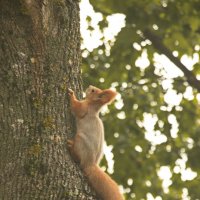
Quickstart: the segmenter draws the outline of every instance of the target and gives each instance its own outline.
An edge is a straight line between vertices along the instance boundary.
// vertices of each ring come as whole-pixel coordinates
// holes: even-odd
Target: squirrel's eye
[[[91,92],[94,92],[95,90],[93,88]]]

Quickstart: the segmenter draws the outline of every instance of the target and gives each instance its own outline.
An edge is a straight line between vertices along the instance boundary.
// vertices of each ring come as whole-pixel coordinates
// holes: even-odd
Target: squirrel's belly
[[[102,157],[103,148],[104,136],[104,131],[103,124],[100,118],[94,118],[94,117],[90,119],[86,118],[84,118],[82,119],[77,122],[77,132],[84,141],[86,148],[94,152],[96,152],[96,161],[99,160],[100,157]],[[90,123],[87,122],[89,121]]]

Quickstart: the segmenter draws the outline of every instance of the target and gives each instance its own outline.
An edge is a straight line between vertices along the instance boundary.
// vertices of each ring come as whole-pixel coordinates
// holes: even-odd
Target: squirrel
[[[103,106],[112,102],[117,94],[114,90],[108,89],[102,90],[98,88],[93,86],[89,86],[86,90],[86,96],[84,100],[79,101],[76,97],[71,89],[68,89],[68,93],[70,97],[71,111],[74,116],[76,120],[77,132],[74,138],[67,141],[68,147],[71,155],[74,160],[79,163],[80,166],[88,180],[89,183],[100,197],[104,200],[122,200],[124,199],[119,190],[118,186],[114,180],[108,175],[98,166],[103,154],[104,130],[103,123],[99,117],[99,113],[102,107]]]

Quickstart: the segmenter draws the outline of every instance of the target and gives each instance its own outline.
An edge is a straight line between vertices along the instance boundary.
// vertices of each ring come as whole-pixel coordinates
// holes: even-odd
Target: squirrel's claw
[[[67,143],[68,147],[71,148],[73,146],[74,142],[73,140],[69,140],[68,138]]]
[[[74,91],[72,89],[68,88],[67,91],[69,95],[73,95],[74,93]]]

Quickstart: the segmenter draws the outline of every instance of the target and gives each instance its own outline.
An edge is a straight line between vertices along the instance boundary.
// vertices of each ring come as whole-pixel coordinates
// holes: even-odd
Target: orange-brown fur
[[[68,92],[70,96],[71,108],[72,112],[76,118],[77,132],[73,140],[68,140],[68,145],[72,156],[75,161],[79,163],[88,180],[91,185],[95,190],[100,197],[104,200],[123,200],[123,197],[120,193],[117,184],[104,172],[100,169],[98,165],[102,157],[103,153],[104,130],[102,121],[99,117],[99,112],[102,107],[103,106],[113,101],[117,93],[109,89],[103,90],[90,85],[86,92],[86,98],[81,101],[77,100],[75,96],[73,91],[69,89]]]

